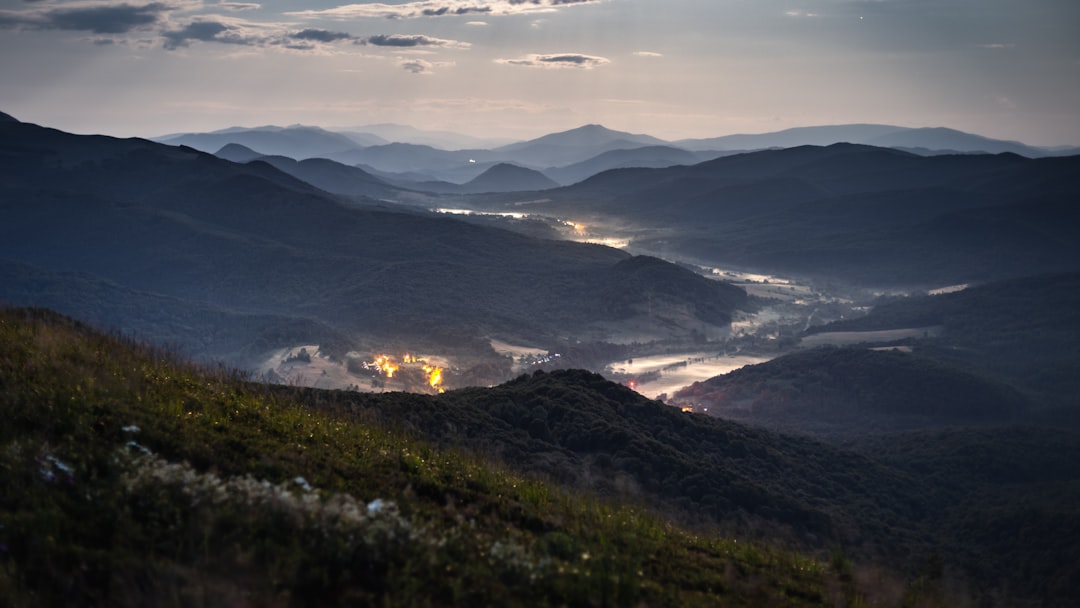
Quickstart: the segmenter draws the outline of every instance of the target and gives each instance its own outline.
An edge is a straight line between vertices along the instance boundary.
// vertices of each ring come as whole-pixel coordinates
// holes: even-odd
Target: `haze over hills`
[[[345,129],[345,133],[358,133],[375,135],[389,142],[408,143],[412,144],[425,145],[446,150],[477,149],[488,149],[510,144],[515,142],[508,139],[481,138],[456,132],[423,130],[407,125],[386,123],[357,126]]]
[[[243,145],[265,154],[286,156],[299,159],[324,156],[362,146],[380,145],[386,142],[374,136],[369,136],[358,139],[354,136],[349,136],[324,130],[318,127],[300,126],[283,127],[267,126],[249,129],[245,128],[233,128],[207,133],[180,134],[160,137],[155,140],[172,145],[185,145],[206,152],[212,153],[231,143]]]
[[[409,198],[411,194],[398,187],[390,184],[357,167],[348,166],[328,159],[312,158],[298,161],[282,156],[260,156],[253,160],[267,163],[285,173],[330,193],[354,197],[367,197],[377,199],[392,199],[401,200]]]
[[[806,145],[827,146],[836,143],[850,143],[917,150],[923,153],[986,153],[993,154],[1009,152],[1033,158],[1054,155],[1052,150],[1029,146],[1019,142],[993,139],[942,127],[932,128],[913,128],[873,124],[850,124],[791,128],[771,133],[730,135],[712,138],[679,140],[673,144],[689,150],[705,151],[720,150],[746,151],[770,148],[787,148]]]
[[[606,151],[586,160],[565,166],[548,168],[543,173],[563,185],[573,184],[607,170],[622,168],[661,168],[677,165],[689,165],[713,159],[717,154],[707,152],[695,153],[683,149],[665,145],[658,145]]]
[[[372,132],[363,132],[361,128],[338,132],[312,127],[285,127],[231,128],[211,133],[174,135],[157,138],[164,143],[188,145],[211,153],[230,143],[237,143],[269,155],[278,155],[300,160],[313,157],[322,157],[391,174],[415,173],[401,184],[410,188],[419,182],[442,181],[463,185],[493,165],[504,162],[543,171],[560,184],[572,184],[609,169],[629,167],[662,167],[691,164],[737,152],[808,145],[826,146],[836,143],[855,143],[901,149],[924,155],[992,153],[1013,153],[1032,158],[1079,153],[1080,149],[1042,149],[1011,141],[996,140],[945,128],[910,128],[885,125],[843,125],[796,128],[770,133],[667,142],[651,136],[617,131],[593,124],[525,141],[496,146],[491,141],[445,132],[426,132],[402,125],[371,125]]]

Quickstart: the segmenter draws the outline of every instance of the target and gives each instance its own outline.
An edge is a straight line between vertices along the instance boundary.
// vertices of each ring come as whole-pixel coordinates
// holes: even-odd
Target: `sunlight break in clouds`
[[[649,51],[637,51],[633,53],[634,56],[652,58],[658,58],[663,57],[663,54],[661,53]]]
[[[601,57],[570,53],[564,54],[531,54],[522,58],[512,59],[497,59],[496,63],[507,65],[552,69],[563,68],[590,69],[602,66],[610,63],[609,59]]]
[[[384,18],[401,19],[446,16],[485,15],[507,15],[556,11],[562,8],[602,2],[607,0],[421,0],[397,5],[381,3],[343,5],[332,9],[296,11],[284,13],[290,16],[309,18],[344,19],[367,18]]]

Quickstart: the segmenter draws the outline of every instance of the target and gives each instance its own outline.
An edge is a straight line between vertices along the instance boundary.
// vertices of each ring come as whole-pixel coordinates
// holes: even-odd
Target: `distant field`
[[[863,343],[876,343],[889,342],[909,338],[934,337],[938,336],[942,330],[941,326],[924,327],[888,330],[866,331],[832,332],[821,333],[805,337],[801,340],[801,346],[809,348],[828,345],[841,346]]]
[[[650,398],[655,398],[663,393],[671,394],[695,382],[705,380],[743,367],[768,361],[771,357],[751,356],[719,356],[713,352],[700,352],[696,353],[682,353],[633,358],[634,363],[612,368],[618,374],[643,374],[660,371],[660,377],[655,380],[638,384],[635,388],[637,392]]]
[[[808,286],[798,285],[775,284],[746,283],[737,285],[744,288],[749,295],[758,297],[778,299],[786,301],[793,301],[813,295],[812,289]]]

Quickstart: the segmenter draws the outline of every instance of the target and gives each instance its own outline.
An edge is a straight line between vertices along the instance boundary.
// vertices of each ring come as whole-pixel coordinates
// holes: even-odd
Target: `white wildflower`
[[[301,476],[294,477],[293,483],[299,486],[306,492],[312,492],[312,488],[305,478]]]

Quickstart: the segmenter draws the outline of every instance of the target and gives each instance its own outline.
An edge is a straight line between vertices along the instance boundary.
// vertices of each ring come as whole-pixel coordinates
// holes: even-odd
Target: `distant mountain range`
[[[731,135],[713,138],[678,140],[674,145],[690,150],[738,150],[745,151],[770,148],[786,148],[807,145],[827,146],[836,143],[852,143],[904,149],[925,154],[956,153],[986,153],[993,154],[1009,152],[1032,158],[1065,153],[1077,153],[1080,149],[1069,151],[1035,147],[1020,142],[994,139],[946,128],[913,128],[874,124],[839,125],[792,128],[770,133]]]
[[[619,321],[660,325],[673,335],[699,331],[702,323],[723,326],[746,297],[741,289],[709,280],[670,263],[638,264],[630,254],[605,247],[535,238],[359,197],[345,201],[277,169],[275,163],[315,181],[383,184],[362,172],[327,161],[270,158],[239,164],[197,151],[143,140],[73,135],[17,121],[0,122],[0,196],[0,260],[4,260],[0,298],[14,304],[50,306],[107,327],[165,338],[190,353],[239,362],[272,348],[303,343],[305,332],[337,352],[390,340],[443,350],[494,354],[485,338],[495,337],[548,348],[570,333],[600,335]],[[663,293],[648,287],[626,290],[638,277],[663,278]],[[248,155],[233,146],[228,154]]]
[[[562,185],[575,183],[605,170],[629,167],[661,167],[695,163],[738,152],[809,145],[827,146],[836,143],[854,143],[901,149],[923,155],[987,153],[1012,153],[1031,158],[1080,153],[1080,148],[1064,149],[1040,148],[1013,141],[997,140],[944,128],[910,128],[886,125],[860,124],[795,128],[772,133],[667,141],[647,135],[617,131],[593,124],[525,141],[496,146],[493,141],[446,132],[428,132],[401,125],[374,125],[336,132],[311,126],[233,128],[207,133],[178,134],[160,137],[156,141],[214,152],[229,144],[241,144],[263,155],[284,156],[298,160],[319,157],[391,174],[415,174],[402,185],[411,189],[417,182],[447,182],[462,185],[498,163],[508,163],[544,172],[548,177]]]
[[[155,140],[171,145],[183,145],[207,152],[214,152],[229,144],[239,144],[267,155],[280,155],[300,159],[320,157],[354,148],[385,144],[385,140],[371,135],[359,136],[355,134],[349,136],[328,131],[317,127],[301,126],[281,127],[268,126],[248,129],[244,128],[233,128],[207,133],[180,134],[161,137]]]
[[[919,286],[1009,278],[1034,273],[1080,270],[1080,247],[1072,235],[1080,226],[1080,212],[1070,202],[1080,195],[1080,186],[1073,177],[1080,169],[1080,156],[1031,158],[1012,153],[927,155],[899,149],[861,144],[836,144],[763,150],[747,153],[691,152],[666,145],[610,150],[582,162],[539,170],[518,164],[487,160],[494,151],[446,151],[408,144],[386,144],[343,153],[351,160],[388,163],[412,173],[385,173],[366,164],[367,170],[326,159],[295,161],[231,144],[217,154],[243,163],[258,159],[328,192],[431,207],[450,206],[519,212],[520,192],[544,191],[529,207],[529,212],[597,224],[636,225],[633,246],[636,251],[731,266],[837,278],[862,284]],[[772,144],[798,137],[825,140],[841,135],[906,144],[929,132],[945,138],[972,138],[944,130],[898,130],[878,125],[855,125],[848,128],[816,128],[778,134]],[[597,145],[626,145],[628,137],[647,144],[647,138],[591,126],[503,149],[537,156],[597,136]],[[422,180],[425,169],[460,180]]]
[[[336,130],[343,133],[358,133],[375,135],[389,142],[394,142],[424,145],[446,150],[477,149],[488,149],[515,143],[514,139],[504,138],[483,138],[450,131],[441,131],[423,130],[407,125],[387,123],[379,123]]]

